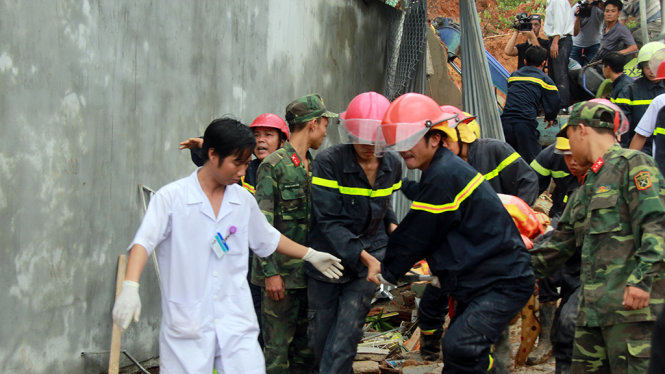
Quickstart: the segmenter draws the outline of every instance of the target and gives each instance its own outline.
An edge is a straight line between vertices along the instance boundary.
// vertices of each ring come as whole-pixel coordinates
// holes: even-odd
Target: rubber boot
[[[556,374],[571,374],[571,363],[569,362],[565,362],[560,360],[556,360],[555,373]]]
[[[538,339],[538,346],[529,355],[526,361],[527,365],[535,365],[543,363],[551,357],[552,353],[552,347],[550,334],[552,327],[556,306],[556,301],[553,301],[540,304],[540,316],[539,320],[541,329]]]
[[[508,368],[511,363],[510,331],[510,327],[508,327],[503,330],[499,339],[495,345],[493,354],[494,358],[494,370],[490,372],[493,374],[508,374],[509,370]]]
[[[435,361],[440,360],[441,356],[441,343],[443,332],[443,328],[439,328],[435,330],[426,332],[421,331],[420,342],[420,350],[421,356],[423,360],[431,361]]]

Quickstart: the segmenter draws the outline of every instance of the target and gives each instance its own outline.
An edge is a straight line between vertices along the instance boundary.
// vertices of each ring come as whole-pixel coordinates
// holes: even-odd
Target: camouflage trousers
[[[261,308],[262,312],[264,351],[267,374],[308,374],[312,371],[313,355],[307,344],[307,289],[285,289],[285,299],[277,302],[267,297],[266,290],[262,288],[262,299]]]
[[[577,326],[575,332],[572,368],[572,373],[646,373],[648,366],[651,349],[651,338],[654,322],[635,322],[604,327],[595,327]]]

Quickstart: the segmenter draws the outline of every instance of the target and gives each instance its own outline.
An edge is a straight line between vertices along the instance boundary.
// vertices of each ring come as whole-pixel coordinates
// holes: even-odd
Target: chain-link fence
[[[405,0],[405,11],[394,12],[390,27],[390,33],[388,41],[384,87],[384,95],[391,101],[403,94],[409,92],[425,93],[425,61],[427,42],[427,0]],[[393,207],[398,219],[401,220],[409,210],[410,203],[401,192],[393,195]],[[418,181],[420,177],[420,170],[408,170],[402,161],[403,177]]]

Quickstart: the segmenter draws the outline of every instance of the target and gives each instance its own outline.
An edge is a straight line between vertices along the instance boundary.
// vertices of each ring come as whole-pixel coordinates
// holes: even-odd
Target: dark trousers
[[[469,300],[465,301],[458,300],[455,315],[442,341],[442,351],[444,359],[444,368],[443,373],[487,373],[490,363],[490,351],[491,345],[497,342],[502,332],[509,324],[511,320],[524,306],[533,292],[535,280],[533,276],[513,280],[497,282],[483,292],[478,293]]]
[[[561,302],[555,313],[553,327],[552,325],[551,337],[553,349],[553,353],[557,361],[572,364],[572,355],[576,324],[578,312],[580,287],[578,287],[574,292],[563,295]]]
[[[445,321],[445,315],[447,314],[449,306],[449,294],[441,290],[441,289],[428,284],[425,288],[418,307],[418,325],[422,331],[429,331],[442,328]]]
[[[570,85],[571,85],[568,73],[569,58],[572,47],[572,36],[567,36],[559,39],[558,48],[558,55],[556,59],[549,59],[549,74],[557,86],[561,102],[561,106],[564,108],[568,107],[571,103],[570,96]]]
[[[259,325],[259,329],[258,340],[262,350],[264,347],[262,328],[263,324],[261,314],[261,304],[262,294],[261,287],[251,283],[251,273],[253,257],[253,252],[250,251],[249,257],[249,264],[247,278],[250,290],[255,311]]]
[[[326,374],[353,374],[352,367],[358,344],[362,338],[363,333],[362,329],[371,306],[371,299],[376,289],[375,285],[362,278],[356,279],[346,283],[330,283],[308,278],[309,321],[308,330],[309,347],[313,351],[315,360],[315,368],[313,373]]]
[[[537,129],[537,121],[527,121],[518,119],[502,118],[502,125],[505,139],[507,143],[511,145],[529,165],[536,157],[542,149],[540,142],[540,135]]]

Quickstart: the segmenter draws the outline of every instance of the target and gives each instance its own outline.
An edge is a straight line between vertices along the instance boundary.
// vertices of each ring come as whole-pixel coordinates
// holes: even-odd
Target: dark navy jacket
[[[631,84],[624,87],[617,97],[611,100],[620,107],[630,122],[630,130],[621,136],[621,144],[625,149],[629,146],[634,134],[634,130],[651,102],[655,97],[665,92],[665,84],[661,81],[653,82],[649,81],[646,77],[642,76],[636,80]],[[650,154],[652,142],[650,138],[644,146],[644,151]]]
[[[404,274],[419,260],[426,259],[433,274],[439,277],[442,290],[461,302],[468,302],[479,292],[489,288],[494,284],[508,282],[533,275],[528,254],[516,226],[495,192],[479,172],[447,149],[442,148],[437,150],[428,168],[423,172],[420,183],[420,191],[413,202],[409,212],[389,239],[387,252],[382,265],[382,275],[388,281],[393,283]]]
[[[539,186],[539,194],[546,190],[553,179],[555,183],[555,187],[552,193],[552,206],[549,212],[549,216],[553,218],[560,216],[564,209],[568,198],[579,186],[578,178],[571,174],[564,160],[563,156],[554,152],[556,144],[552,144],[540,152],[536,158],[532,161],[531,166],[538,174]]]
[[[391,195],[401,187],[401,163],[397,154],[388,151],[381,159],[373,187],[369,182],[364,171],[356,159],[353,146],[343,144],[330,147],[318,153],[313,166],[312,189],[312,219],[310,235],[310,245],[317,250],[332,254],[340,258],[344,267],[343,276],[337,280],[332,280],[324,276],[307,262],[305,274],[318,280],[333,283],[344,283],[367,275],[367,268],[359,260],[361,251],[365,250],[379,260],[383,259],[388,239],[387,227],[389,223],[398,223],[392,210]]]
[[[558,90],[552,79],[539,69],[531,66],[524,66],[511,74],[508,80],[508,91],[505,104],[501,118],[503,124],[510,124],[511,121],[520,122],[531,122],[533,126],[537,126],[536,118],[541,105],[544,111],[546,120],[554,120],[558,113],[561,104]]]

